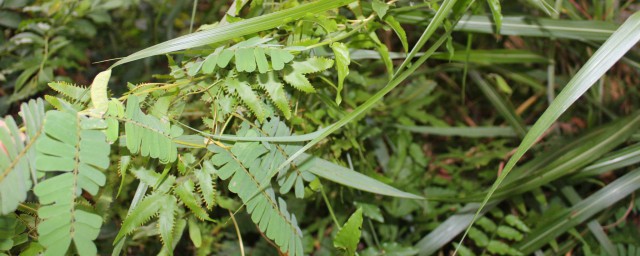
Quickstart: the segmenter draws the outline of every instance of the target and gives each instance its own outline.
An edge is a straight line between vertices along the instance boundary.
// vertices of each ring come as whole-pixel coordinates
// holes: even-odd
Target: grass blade
[[[514,154],[507,163],[503,171],[496,181],[483,201],[474,219],[473,223],[484,206],[489,200],[505,178],[515,166],[516,164],[552,124],[563,113],[583,94],[632,47],[640,40],[640,11],[630,17],[595,53],[580,70],[569,82],[529,131]],[[461,243],[471,227],[471,224],[464,233]]]
[[[617,28],[615,24],[608,22],[590,20],[588,21],[558,20],[542,18],[538,18],[517,16],[503,17],[499,34],[504,35],[510,35],[557,38],[597,41],[604,41],[611,36]],[[493,34],[495,25],[489,17],[473,15],[474,16],[466,16],[461,19],[455,28],[458,31]]]
[[[474,211],[478,210],[480,205],[477,203],[472,203],[466,205],[457,213],[446,220],[430,233],[419,241],[415,246],[419,251],[418,255],[422,256],[431,255],[438,251],[438,250],[451,241],[470,224],[474,216]],[[497,204],[491,203],[486,206],[481,215],[491,210]]]
[[[492,137],[513,137],[518,136],[512,127],[496,127],[498,126],[490,127],[444,127],[422,126],[408,126],[398,125],[397,128],[411,132],[431,135],[444,136],[454,136],[475,138]]]
[[[589,229],[594,236],[598,241],[602,247],[604,252],[608,255],[617,256],[617,252],[615,247],[605,232],[603,228],[597,220],[591,220],[587,225]],[[571,186],[566,186],[560,190],[564,197],[568,199],[570,203],[574,205],[580,202],[582,199],[576,190]]]
[[[474,70],[470,70],[469,73],[470,76],[476,83],[495,108],[512,127],[514,129],[518,136],[522,138],[526,133],[526,128],[521,118],[516,114],[513,106],[506,100],[490,85],[484,80],[478,72]]]
[[[640,189],[640,169],[637,169],[617,179],[597,192],[556,216],[553,221],[534,230],[523,241],[516,245],[524,254],[529,254],[538,249],[559,235],[587,220],[599,212],[609,207],[638,189]]]
[[[337,183],[360,190],[382,195],[402,198],[417,199],[423,199],[423,197],[419,196],[399,190],[386,184],[360,173],[317,157],[312,156],[304,153],[302,156],[296,159],[296,164],[299,165],[303,163],[308,164],[307,161],[312,161],[311,165],[314,167],[309,169],[309,171],[318,176]]]
[[[160,55],[172,52],[206,45],[216,43],[274,28],[279,26],[286,22],[296,20],[310,14],[316,14],[348,4],[355,0],[320,0],[313,2],[304,4],[288,9],[256,17],[233,23],[219,26],[212,29],[197,32],[166,41],[134,53],[114,63],[111,68],[133,61],[152,56]]]

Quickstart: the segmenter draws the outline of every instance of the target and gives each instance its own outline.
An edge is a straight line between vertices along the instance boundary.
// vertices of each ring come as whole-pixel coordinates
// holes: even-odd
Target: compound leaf
[[[132,153],[159,159],[161,163],[167,163],[174,162],[177,158],[177,145],[172,140],[182,135],[183,131],[180,127],[173,125],[166,121],[162,121],[154,116],[144,114],[140,109],[138,97],[132,95],[128,98],[125,116],[125,124],[126,146]]]
[[[102,222],[100,215],[86,211],[87,207],[76,205],[75,200],[79,197],[83,190],[94,196],[98,193],[99,187],[105,184],[106,178],[102,171],[109,166],[109,158],[110,148],[102,131],[106,127],[105,120],[85,117],[74,112],[64,112],[53,110],[46,113],[44,129],[45,136],[41,136],[36,145],[38,153],[36,164],[38,170],[48,172],[64,172],[38,184],[34,189],[34,193],[39,199],[42,206],[38,210],[38,216],[45,220],[38,225],[39,241],[46,249],[46,254],[55,255],[64,255],[73,241],[79,255],[97,255],[97,248],[93,242],[98,236]]]
[[[41,136],[44,117],[44,105],[42,99],[30,101],[21,105],[20,115],[26,128],[26,134],[21,133],[13,117],[9,116],[0,120],[0,171],[0,211],[1,215],[5,215],[15,211],[19,203],[26,201],[28,191],[32,188],[32,176],[35,180],[36,172],[36,167],[35,162],[36,158],[35,141]]]

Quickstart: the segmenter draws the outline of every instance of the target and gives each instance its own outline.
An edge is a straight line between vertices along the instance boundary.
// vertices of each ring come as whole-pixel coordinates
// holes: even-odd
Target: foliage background
[[[272,191],[277,210],[299,225],[304,254],[421,255],[453,253],[474,214],[527,132],[542,134],[494,194],[456,252],[462,255],[576,254],[581,255],[633,255],[640,252],[638,181],[638,89],[639,52],[633,34],[640,34],[633,16],[640,8],[635,1],[542,1],[362,1],[309,14],[227,40],[182,38],[198,46],[169,50],[166,41],[195,31],[208,30],[303,5],[304,1],[235,1],[236,11],[227,13],[232,4],[221,1],[120,0],[116,1],[0,1],[0,114],[14,117],[42,114],[43,136],[26,122],[18,123],[27,138],[24,145],[6,117],[0,137],[9,158],[0,162],[5,173],[0,190],[9,189],[9,173],[14,172],[10,145],[35,156],[50,155],[45,146],[28,147],[30,139],[62,141],[47,124],[56,122],[50,110],[55,107],[62,113],[74,113],[82,130],[108,147],[107,153],[88,162],[95,167],[107,156],[110,163],[99,170],[105,180],[94,193],[88,184],[71,200],[72,207],[103,219],[92,239],[101,255],[109,252],[216,255],[273,255],[286,253],[278,240],[294,238],[297,231],[269,232],[245,210],[256,193]],[[42,236],[44,195],[29,187],[17,208],[3,213],[0,249],[7,254],[34,254],[52,248]],[[234,186],[243,168],[256,177],[274,169],[310,141],[316,145],[306,153],[313,155],[311,163],[295,162],[272,180],[256,183],[265,187]],[[579,71],[589,59],[606,61],[595,53],[622,23],[628,20],[631,31],[610,40],[632,44],[628,53],[620,47],[602,47],[603,55],[627,54],[608,71],[604,64],[581,77]],[[574,85],[589,88],[557,121],[542,116],[561,91]],[[103,83],[93,78],[114,63],[100,61],[120,58],[155,45],[154,56],[116,66]],[[400,81],[394,71],[403,69],[407,53],[421,53],[435,45],[437,51]],[[47,163],[53,170],[32,167],[39,184],[60,176],[66,168]],[[283,137],[296,141],[244,142],[209,136],[221,133],[242,137]],[[362,187],[381,184],[399,188],[394,197],[372,193]],[[108,101],[102,114],[93,89],[108,83]],[[368,180],[323,174],[333,170],[358,172],[374,179]],[[346,125],[328,137],[318,131],[344,121]],[[153,152],[164,136],[174,152]],[[269,57],[268,72],[262,72],[257,48]],[[541,120],[555,122],[550,130],[530,128]],[[139,127],[153,127],[140,132],[140,149],[130,144]],[[369,102],[387,88],[393,88],[381,101]],[[233,53],[225,66],[219,61],[225,50]],[[78,244],[61,252],[84,254]],[[47,103],[20,104],[47,95]],[[286,65],[277,70],[274,56],[280,56]],[[363,115],[351,116],[363,106],[369,107]],[[3,207],[12,197],[0,193]],[[82,176],[85,170],[72,167],[70,171]],[[200,145],[204,137],[218,143]],[[93,83],[91,91],[71,84],[88,85]],[[438,21],[440,12],[446,13],[442,25]],[[401,191],[426,198],[416,200]],[[204,63],[216,57],[213,68]],[[237,160],[240,167],[225,169]],[[582,81],[594,78],[595,86]],[[399,80],[397,87],[387,85]],[[179,137],[184,134],[202,137]]]

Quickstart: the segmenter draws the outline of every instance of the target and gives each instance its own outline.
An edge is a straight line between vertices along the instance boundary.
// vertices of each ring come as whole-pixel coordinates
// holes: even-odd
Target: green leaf
[[[443,127],[421,126],[409,126],[399,125],[395,127],[400,129],[405,130],[416,133],[440,136],[455,136],[476,138],[489,137],[513,137],[518,136],[512,127]]]
[[[202,244],[202,237],[200,229],[197,222],[195,218],[194,219],[193,217],[188,219],[189,236],[191,240],[196,248],[200,248]]]
[[[107,128],[105,132],[108,142],[112,143],[119,139],[119,125],[118,118],[123,118],[125,114],[124,107],[120,101],[116,99],[111,99],[108,103],[108,107],[107,111],[105,115],[105,120],[107,123]]]
[[[469,238],[475,242],[476,244],[477,245],[481,247],[486,247],[487,246],[489,242],[489,238],[485,233],[480,230],[475,228],[471,228],[469,231]]]
[[[348,47],[342,43],[337,42],[331,44],[331,48],[333,51],[335,58],[336,65],[336,69],[338,73],[338,85],[336,99],[336,103],[340,104],[342,100],[341,94],[343,89],[344,84],[344,80],[349,73],[349,66],[350,62],[349,51]]]
[[[220,52],[223,50],[223,47],[218,47],[214,52],[210,54],[203,60],[201,70],[204,74],[210,74],[216,69]]]
[[[548,243],[550,241],[574,227],[588,220],[598,213],[610,207],[617,202],[621,200],[640,188],[640,169],[636,169],[622,176],[590,196],[576,204],[572,207],[564,210],[560,213],[553,215],[553,219],[551,219],[542,226],[535,229],[522,241],[515,246],[525,254],[529,254]]]
[[[175,224],[176,212],[178,207],[176,198],[172,196],[165,196],[163,201],[155,202],[163,206],[159,209],[158,220],[158,228],[163,245],[172,252],[173,236],[173,231]]]
[[[512,255],[524,255],[516,249],[512,248],[504,242],[496,240],[492,240],[488,243],[487,248],[487,250],[491,253],[495,255],[507,255],[505,254]]]
[[[48,83],[48,86],[57,92],[63,95],[68,99],[74,101],[78,101],[83,103],[88,101],[90,99],[90,95],[89,88],[82,87],[66,82],[63,81],[59,82],[52,82]]]
[[[0,215],[5,215],[15,211],[19,204],[27,199],[27,193],[31,189],[33,182],[37,177],[36,170],[36,148],[33,146],[42,133],[44,117],[44,105],[43,100],[39,99],[30,101],[21,105],[19,114],[22,118],[26,130],[25,134],[21,132],[14,119],[10,116],[0,120],[0,169],[2,172],[0,174]]]
[[[254,52],[256,64],[260,73],[265,73],[269,70],[269,66],[268,62],[266,58],[264,49],[260,47],[256,47],[255,49],[254,47]]]
[[[380,0],[373,0],[371,3],[372,8],[376,13],[381,19],[384,18],[390,6]]]
[[[423,197],[402,191],[365,175],[354,171],[350,169],[336,164],[323,159],[306,154],[304,154],[294,161],[298,164],[305,163],[314,166],[308,170],[318,176],[334,182],[360,190],[382,195],[402,198],[419,199],[423,199]]]
[[[293,60],[294,56],[292,54],[285,50],[276,48],[272,48],[269,52],[270,56],[271,56],[272,66],[273,69],[278,71],[283,69],[284,68],[286,63],[288,63]]]
[[[374,204],[363,203],[359,202],[354,202],[355,206],[359,208],[362,208],[364,216],[370,218],[379,222],[384,223],[384,218],[381,211],[379,206]]]
[[[312,57],[302,61],[294,61],[286,70],[285,68],[284,80],[292,86],[297,89],[304,92],[309,93],[314,93],[315,89],[314,88],[305,76],[307,74],[319,72],[330,68],[333,64],[333,60],[325,58],[319,57]]]
[[[256,117],[260,122],[264,122],[267,116],[266,106],[254,91],[246,80],[247,79],[240,79],[232,77],[228,77],[225,81],[226,88],[230,94],[237,95]]]
[[[545,18],[540,18],[520,16],[507,16],[502,18],[501,30],[497,32],[503,35],[510,35],[540,37],[558,38],[600,42],[604,41],[611,36],[618,26],[614,23],[594,20],[557,20]],[[453,30],[467,32],[495,34],[496,33],[494,21],[489,17],[482,15],[471,15],[462,17]]]
[[[93,242],[98,236],[102,222],[100,215],[86,211],[84,207],[76,207],[75,198],[79,196],[83,190],[94,196],[98,193],[99,187],[105,184],[106,178],[102,171],[109,166],[109,160],[110,148],[102,131],[107,126],[102,119],[87,118],[76,113],[70,113],[53,110],[46,113],[44,131],[47,136],[43,136],[37,141],[36,148],[39,154],[35,162],[39,171],[64,173],[42,181],[34,188],[34,192],[42,205],[38,210],[38,216],[44,220],[38,227],[39,241],[46,249],[46,254],[63,255],[68,249],[72,240],[79,255],[97,255],[97,248]]]
[[[201,202],[199,196],[195,192],[195,185],[192,180],[188,180],[177,185],[174,191],[181,201],[183,203],[191,210],[198,219],[212,221],[208,214],[206,210],[201,207]]]
[[[345,251],[344,255],[355,255],[356,250],[361,236],[362,220],[363,222],[362,213],[362,209],[358,208],[351,216],[341,229],[337,233],[334,239],[334,246]]]
[[[486,217],[481,217],[476,223],[477,225],[481,227],[487,232],[494,233],[497,228],[496,224],[490,219]],[[516,217],[512,215],[508,215],[514,217]]]
[[[292,114],[288,99],[285,93],[284,89],[284,85],[278,79],[274,72],[267,72],[269,73],[257,75],[257,79],[258,85],[266,91],[269,98],[283,114],[286,119],[290,118]]]
[[[171,196],[166,194],[158,193],[154,193],[147,196],[137,205],[129,213],[123,222],[119,232],[114,240],[113,244],[115,245],[118,241],[126,235],[130,234],[137,228],[143,225],[147,222],[152,218],[158,215],[164,204],[171,203]]]
[[[394,31],[400,40],[404,50],[404,52],[408,52],[408,43],[406,33],[405,31],[399,22],[392,16],[388,16],[384,18],[385,23],[391,27]]]
[[[505,178],[515,166],[516,164],[552,124],[563,113],[583,94],[632,47],[640,40],[640,11],[629,17],[627,21],[604,43],[570,81],[528,132],[512,157],[510,158],[502,172],[483,201],[482,205],[486,204]],[[483,208],[481,206],[477,213]]]
[[[91,85],[90,96],[91,94],[91,99],[93,107],[99,114],[103,114],[107,111],[108,107],[108,101],[107,90],[108,84],[111,74],[111,69],[100,72],[94,79]]]
[[[501,5],[499,0],[487,0],[487,2],[490,8],[493,18],[496,30],[496,33],[500,33],[500,32],[502,25],[502,20],[503,18],[501,9]]]
[[[530,230],[526,224],[521,220],[517,217],[511,214],[510,214],[505,217],[505,221],[510,225],[524,232],[530,232]]]
[[[200,193],[201,193],[205,203],[206,203],[207,209],[211,209],[215,205],[216,199],[216,188],[214,183],[217,178],[214,173],[215,173],[215,170],[209,161],[205,161],[202,169],[197,169],[193,172],[196,178]]]
[[[161,163],[169,163],[174,162],[177,158],[177,146],[173,140],[183,134],[183,130],[177,126],[172,126],[169,122],[160,120],[153,116],[144,114],[140,109],[140,103],[136,95],[132,95],[128,97],[125,118],[125,125],[126,143],[127,147],[132,153],[159,159]]]
[[[287,166],[307,150],[318,143],[331,134],[369,110],[387,94],[397,86],[417,69],[422,64],[443,44],[447,37],[442,37],[437,41],[416,61],[404,71],[397,71],[392,80],[388,82],[386,86],[381,89],[364,103],[346,115],[338,121],[330,126],[318,136],[309,142],[280,165],[277,169],[281,169]],[[455,3],[456,0],[445,0],[442,7],[438,9],[436,15],[427,28],[421,37],[418,44],[414,47],[401,67],[407,66],[409,61],[426,42],[440,25]]]
[[[275,28],[282,25],[284,21],[293,21],[304,17],[309,14],[323,13],[328,10],[340,7],[354,1],[355,0],[321,0],[299,5],[292,8],[228,24],[218,26],[214,28],[193,33],[170,40],[139,51],[128,56],[114,63],[111,68],[133,61],[152,56],[161,55],[172,52],[226,41],[232,39]]]
[[[257,142],[236,142],[230,150],[213,145],[207,148],[214,154],[210,161],[217,169],[217,175],[224,180],[230,179],[228,189],[232,192],[237,194],[246,206],[247,211],[251,216],[252,221],[271,239],[279,246],[281,251],[297,256],[303,254],[302,239],[302,233],[298,226],[295,216],[287,211],[285,200],[276,197],[272,188],[268,188],[269,179],[262,183],[267,178],[268,172],[261,168],[258,159],[268,151],[263,145]],[[248,126],[245,122],[238,135],[243,136],[257,136],[256,131],[248,130]]]
[[[256,67],[256,64],[254,52],[253,48],[240,48],[235,51],[236,70],[240,72],[251,72],[255,71]]]
[[[499,226],[496,231],[497,235],[503,238],[515,241],[519,241],[522,240],[523,236],[519,231],[515,229],[508,226]]]

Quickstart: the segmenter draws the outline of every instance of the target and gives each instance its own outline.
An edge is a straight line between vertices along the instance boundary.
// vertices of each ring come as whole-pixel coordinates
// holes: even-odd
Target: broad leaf
[[[334,240],[334,246],[345,251],[344,255],[355,255],[356,250],[360,239],[363,218],[362,217],[362,208],[358,208],[351,216],[342,228],[338,231]]]

